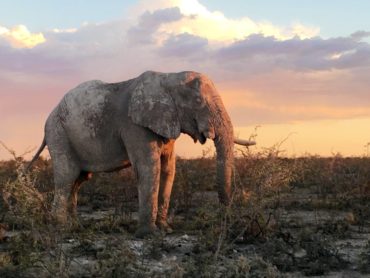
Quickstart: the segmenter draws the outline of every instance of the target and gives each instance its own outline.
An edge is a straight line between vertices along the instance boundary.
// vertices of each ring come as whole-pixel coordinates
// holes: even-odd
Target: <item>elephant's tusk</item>
[[[256,142],[255,141],[247,140],[236,138],[234,138],[234,143],[240,145],[242,145],[247,147],[252,145],[256,145]]]

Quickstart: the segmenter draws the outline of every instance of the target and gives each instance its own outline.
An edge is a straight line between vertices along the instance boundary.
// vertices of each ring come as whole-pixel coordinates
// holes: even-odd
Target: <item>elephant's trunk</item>
[[[218,191],[219,199],[222,204],[226,205],[230,205],[231,191],[231,183],[233,171],[233,164],[234,156],[233,151],[234,141],[233,128],[230,119],[222,105],[218,115],[221,119],[215,123],[215,134],[214,143],[216,148],[217,156],[217,163],[216,184]]]

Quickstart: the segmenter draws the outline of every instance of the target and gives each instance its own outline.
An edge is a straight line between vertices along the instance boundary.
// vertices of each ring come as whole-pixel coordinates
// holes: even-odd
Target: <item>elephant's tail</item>
[[[44,149],[46,146],[46,141],[45,136],[40,147],[37,152],[29,163],[26,167],[25,170],[26,172],[29,171],[29,170],[32,165],[39,157],[41,153]]]

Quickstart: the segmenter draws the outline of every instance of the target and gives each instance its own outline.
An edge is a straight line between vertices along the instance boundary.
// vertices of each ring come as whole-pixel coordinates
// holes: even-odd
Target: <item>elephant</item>
[[[230,200],[234,142],[245,146],[254,145],[253,141],[234,139],[233,126],[220,97],[212,81],[205,74],[189,71],[174,73],[164,73],[147,71],[137,77],[120,83],[107,83],[97,80],[84,82],[68,92],[50,114],[45,123],[43,143],[27,167],[28,169],[47,145],[52,160],[55,191],[52,206],[52,214],[58,223],[67,223],[70,217],[76,216],[77,195],[82,183],[90,178],[94,172],[109,172],[132,166],[138,182],[139,212],[138,228],[135,236],[142,237],[158,232],[158,228],[169,233],[172,229],[167,222],[167,215],[175,172],[175,141],[181,133],[191,136],[196,144],[197,140],[203,145],[208,138],[214,141],[217,154],[217,173],[216,180],[220,203],[229,205]]]

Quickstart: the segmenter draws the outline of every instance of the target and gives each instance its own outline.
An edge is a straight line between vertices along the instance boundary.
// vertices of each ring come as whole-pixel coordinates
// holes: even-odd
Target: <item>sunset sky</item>
[[[326,156],[338,152],[346,156],[365,155],[365,146],[370,140],[370,0],[327,0],[323,1],[293,0],[228,0],[145,0],[141,1],[95,0],[47,0],[0,0],[0,140],[20,154],[28,148],[38,147],[42,141],[44,123],[49,113],[67,91],[83,81],[97,79],[109,82],[116,82],[132,78],[147,70],[170,72],[192,70],[205,73],[213,79],[222,97],[234,124],[235,132],[240,137],[248,138],[258,125],[255,151],[271,146],[289,136],[282,146],[287,155],[299,156],[308,153]],[[177,146],[178,154],[184,156],[197,156],[209,146],[194,145],[187,136],[181,136]],[[7,152],[0,146],[0,160],[10,158]]]

